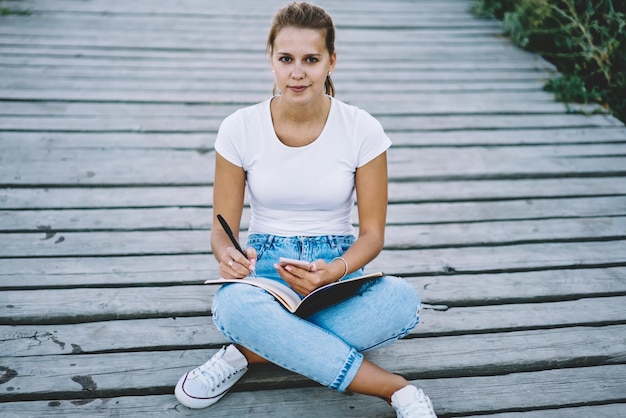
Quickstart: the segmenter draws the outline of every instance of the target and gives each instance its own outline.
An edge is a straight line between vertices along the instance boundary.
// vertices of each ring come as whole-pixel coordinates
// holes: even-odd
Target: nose
[[[300,63],[295,63],[291,73],[292,78],[297,80],[300,79],[304,78],[304,76],[305,72]]]

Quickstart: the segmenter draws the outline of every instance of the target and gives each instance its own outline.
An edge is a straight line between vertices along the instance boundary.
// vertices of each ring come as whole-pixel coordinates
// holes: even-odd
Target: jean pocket
[[[332,247],[335,252],[337,257],[343,255],[353,244],[355,240],[355,236],[331,236]]]
[[[253,234],[248,237],[247,246],[255,249],[257,253],[257,263],[261,259],[264,253],[270,248],[271,244],[271,236],[264,234]]]

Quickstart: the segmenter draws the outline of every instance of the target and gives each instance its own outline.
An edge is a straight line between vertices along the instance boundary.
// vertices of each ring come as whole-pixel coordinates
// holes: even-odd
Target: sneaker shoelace
[[[413,418],[437,418],[434,412],[434,407],[433,409],[432,403],[428,397],[422,393],[418,393],[416,396],[416,400],[412,402],[404,407],[400,408],[400,412],[402,417]]]
[[[224,383],[233,375],[237,373],[237,370],[231,366],[224,360],[220,358],[216,360],[212,360],[199,367],[197,370],[196,376],[204,383],[205,383],[209,390],[213,390],[220,387]]]

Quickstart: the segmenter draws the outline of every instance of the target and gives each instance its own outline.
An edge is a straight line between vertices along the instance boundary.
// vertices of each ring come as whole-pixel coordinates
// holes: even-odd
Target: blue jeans
[[[250,350],[279,366],[307,377],[334,390],[345,391],[356,374],[363,360],[363,352],[385,346],[408,334],[418,323],[421,303],[417,293],[411,284],[398,277],[387,276],[364,285],[356,296],[319,312],[306,319],[302,319],[288,312],[265,291],[254,286],[235,284],[223,285],[215,295],[212,309],[215,326],[230,340]],[[257,275],[283,282],[273,266],[280,256],[312,261],[320,258],[329,261],[343,254],[355,240],[353,236],[284,237],[260,234],[249,236],[248,245],[256,249],[258,256],[256,268]],[[350,276],[364,273],[360,270]]]

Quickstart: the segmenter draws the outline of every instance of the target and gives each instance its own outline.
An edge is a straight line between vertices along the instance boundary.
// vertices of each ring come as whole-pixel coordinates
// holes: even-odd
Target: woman
[[[222,214],[238,236],[246,184],[250,193],[251,216],[246,255],[236,250],[214,215],[211,242],[223,278],[242,278],[252,273],[287,284],[302,296],[323,285],[363,273],[363,267],[378,255],[383,248],[387,198],[387,173],[386,150],[391,144],[379,123],[364,111],[334,99],[334,87],[330,78],[336,63],[333,21],[323,9],[307,3],[292,3],[277,12],[268,39],[267,48],[279,94],[259,104],[235,112],[222,123],[215,143],[216,159],[214,194],[214,214]],[[429,398],[402,377],[380,368],[363,357],[363,352],[387,345],[406,335],[418,322],[420,300],[412,286],[400,278],[387,276],[363,286],[357,296],[303,319],[289,313],[266,292],[253,286],[233,284],[224,286],[216,293],[212,310],[215,324],[233,344],[223,348],[204,364],[184,375],[176,386],[175,393],[180,402],[191,408],[203,408],[216,402],[243,376],[249,364],[269,362],[303,375],[337,391],[349,391],[380,397],[396,408],[398,417],[435,417]],[[308,268],[278,264],[279,256],[309,261]],[[359,231],[356,239],[351,221],[355,190],[358,203]]]

